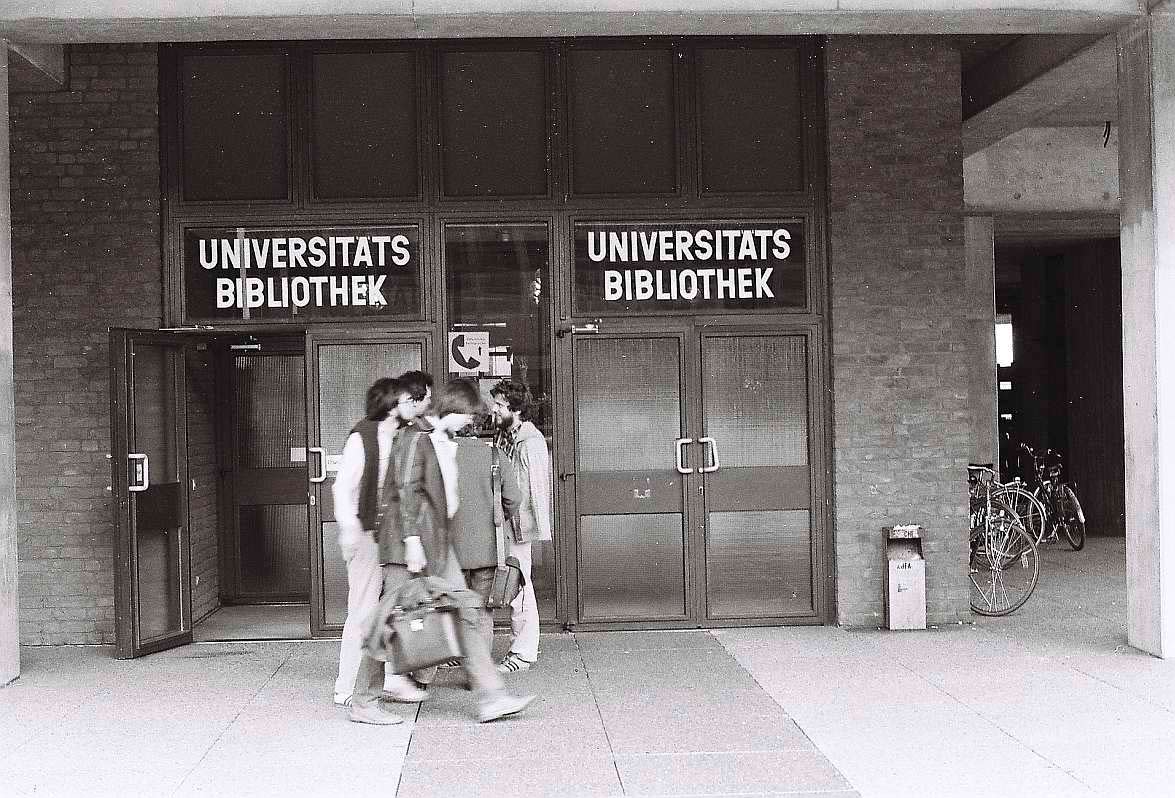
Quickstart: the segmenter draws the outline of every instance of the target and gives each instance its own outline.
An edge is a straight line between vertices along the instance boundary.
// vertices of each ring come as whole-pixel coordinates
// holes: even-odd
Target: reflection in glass
[[[135,556],[139,622],[139,644],[182,630],[180,575],[182,567],[179,520],[180,485],[178,481],[175,407],[178,354],[164,346],[136,345],[134,352],[133,380],[134,420],[132,450],[148,456],[149,488],[134,494],[135,520]]]
[[[448,361],[450,369],[443,378],[466,377],[476,380],[488,404],[490,390],[500,379],[511,378],[528,384],[535,401],[531,420],[545,436],[554,463],[554,418],[551,407],[552,369],[550,314],[549,244],[547,226],[540,224],[447,225],[444,236],[448,322]],[[554,541],[532,545],[532,579],[542,619],[556,618]],[[492,432],[487,421],[478,432],[488,437]]]

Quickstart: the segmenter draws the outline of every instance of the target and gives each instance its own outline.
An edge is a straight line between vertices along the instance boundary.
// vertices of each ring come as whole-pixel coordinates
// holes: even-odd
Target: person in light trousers
[[[551,505],[552,488],[550,455],[544,436],[531,421],[534,404],[528,385],[519,381],[506,379],[497,383],[491,391],[492,410],[498,430],[495,442],[500,450],[513,464],[523,498],[518,513],[518,525],[510,542],[508,554],[517,557],[527,584],[512,604],[512,639],[509,651],[497,667],[501,674],[529,670],[539,658],[539,613],[531,576],[532,543],[552,540]]]
[[[332,489],[336,520],[339,526],[339,544],[347,569],[348,586],[347,613],[341,638],[338,671],[334,689],[334,703],[339,706],[349,706],[360,662],[362,645],[368,619],[377,606],[383,583],[374,528],[380,488],[384,480],[394,435],[400,423],[396,410],[400,389],[398,381],[392,378],[381,378],[369,388],[366,395],[365,418],[356,424],[347,438]],[[409,702],[422,700],[427,694],[387,668],[385,679],[385,695],[394,700]]]

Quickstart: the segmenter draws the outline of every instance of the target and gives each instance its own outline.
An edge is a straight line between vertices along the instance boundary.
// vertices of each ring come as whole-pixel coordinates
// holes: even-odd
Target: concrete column
[[[974,367],[971,372],[970,385],[971,406],[975,415],[973,426],[972,462],[998,463],[997,379],[995,341],[995,282],[994,219],[989,216],[967,216],[965,220],[965,255],[968,296],[972,298],[971,325],[971,342],[974,348]]]
[[[1160,657],[1175,656],[1175,312],[1175,152],[1175,23],[1168,3],[1118,33],[1119,117],[1119,167],[1121,196],[1121,231],[1127,569],[1127,620],[1129,644]]]
[[[18,612],[18,576],[15,481],[15,429],[13,351],[12,252],[10,185],[10,153],[8,79],[8,42],[0,38],[0,688],[19,677],[20,666]]]

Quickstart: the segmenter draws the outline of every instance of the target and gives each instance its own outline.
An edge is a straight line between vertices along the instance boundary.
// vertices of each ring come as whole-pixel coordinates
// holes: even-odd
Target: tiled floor
[[[474,703],[459,670],[446,671],[425,704],[401,707],[408,723],[382,728],[350,724],[330,700],[338,643],[329,641],[200,644],[130,662],[114,661],[108,648],[24,648],[22,677],[0,693],[0,792],[4,796],[354,796],[612,796],[631,795],[1012,796],[1167,795],[1175,781],[1175,665],[1125,646],[1121,541],[1093,540],[1083,553],[1050,548],[1038,591],[1018,614],[945,629],[901,633],[831,628],[758,628],[684,632],[586,633],[544,636],[540,667],[508,678],[512,690],[540,695],[525,716],[483,726],[472,722]]]

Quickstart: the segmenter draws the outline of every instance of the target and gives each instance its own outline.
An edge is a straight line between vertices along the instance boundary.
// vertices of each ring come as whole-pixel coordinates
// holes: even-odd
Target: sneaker
[[[478,707],[478,722],[485,723],[521,713],[537,697],[533,695],[517,696],[504,693],[496,697],[483,702]]]
[[[334,705],[337,707],[350,707],[352,702],[352,696],[344,696],[334,695]]]
[[[381,700],[365,706],[352,706],[349,711],[348,718],[353,722],[374,725],[396,725],[402,723],[404,719],[390,710]]]
[[[428,693],[416,685],[414,681],[403,675],[385,676],[383,691],[384,697],[395,702],[406,703],[418,703],[428,699]]]
[[[532,663],[511,652],[504,657],[497,667],[499,673],[506,674],[528,670],[532,667]]]
[[[462,663],[460,659],[453,658],[440,663],[437,667],[441,669],[448,669],[452,668],[461,667]]]

